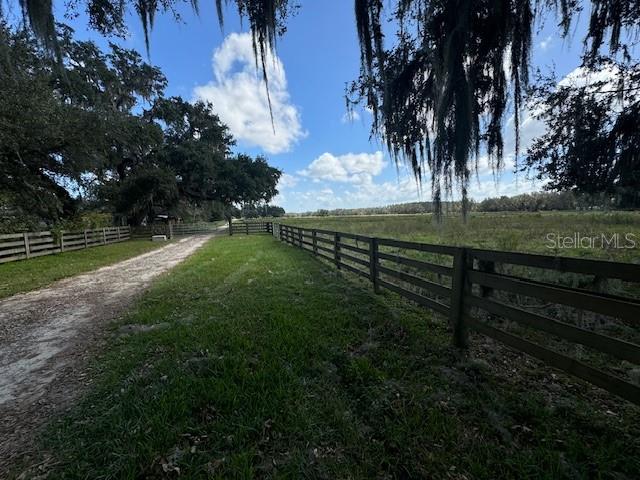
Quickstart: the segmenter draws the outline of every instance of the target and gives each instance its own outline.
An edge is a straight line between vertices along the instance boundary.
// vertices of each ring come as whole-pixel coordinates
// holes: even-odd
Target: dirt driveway
[[[95,271],[60,281],[47,288],[11,297],[0,302],[0,460],[0,474],[18,456],[27,455],[33,434],[54,414],[69,406],[91,381],[86,374],[87,361],[104,335],[106,325],[123,312],[154,278],[178,264],[200,247],[211,237],[202,236],[186,238],[159,249]]]

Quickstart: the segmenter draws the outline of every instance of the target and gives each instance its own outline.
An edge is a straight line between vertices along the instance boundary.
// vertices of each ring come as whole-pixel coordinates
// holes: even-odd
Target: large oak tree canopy
[[[564,36],[569,33],[572,20],[585,8],[590,8],[588,31],[584,39],[586,64],[594,60],[606,42],[613,55],[619,52],[628,57],[629,52],[623,41],[625,32],[637,30],[640,22],[640,0],[518,0],[354,0],[361,55],[361,76],[351,85],[348,102],[363,102],[373,113],[372,134],[383,139],[396,162],[408,162],[419,181],[428,167],[431,177],[433,199],[436,204],[457,185],[465,203],[467,198],[467,187],[480,153],[484,148],[494,169],[501,169],[504,153],[503,122],[511,95],[517,140],[519,137],[519,116],[523,92],[528,83],[532,30],[537,21],[553,16]],[[287,19],[297,7],[297,2],[282,0],[215,0],[221,24],[224,4],[234,3],[240,16],[247,19],[252,33],[255,58],[266,82],[266,51],[275,48],[276,37],[284,31]],[[187,0],[79,0],[70,3],[77,8],[85,7],[93,28],[104,34],[122,34],[126,28],[123,18],[127,8],[136,9],[147,33],[157,13],[161,11],[175,12],[175,7]],[[19,0],[35,33],[50,44],[54,41],[51,0]],[[397,30],[393,39],[385,38],[383,26],[389,20]],[[191,5],[197,10],[197,0],[190,0]],[[520,148],[516,139],[516,155]]]
[[[36,228],[40,222],[51,224],[74,220],[84,208],[109,212],[134,224],[153,220],[159,213],[180,216],[195,214],[203,218],[221,217],[222,210],[235,204],[268,202],[276,193],[280,171],[270,166],[263,157],[252,158],[245,155],[232,155],[231,148],[235,143],[228,129],[215,113],[210,103],[188,102],[179,97],[164,98],[166,78],[158,68],[144,62],[138,53],[112,44],[104,52],[91,42],[73,40],[73,30],[59,24],[57,41],[60,55],[55,59],[42,50],[28,29],[15,30],[0,21],[0,214],[0,230],[13,224],[20,228]]]

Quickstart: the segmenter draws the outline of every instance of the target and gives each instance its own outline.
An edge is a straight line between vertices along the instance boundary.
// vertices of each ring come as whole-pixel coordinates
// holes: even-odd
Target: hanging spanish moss
[[[20,0],[20,4],[25,22],[27,21],[36,36],[41,39],[48,50],[52,52],[56,51],[56,41],[55,22],[53,12],[52,0]]]
[[[257,69],[261,72],[265,85],[268,105],[271,118],[272,127],[275,129],[269,88],[266,62],[269,53],[275,49],[277,36],[283,34],[286,30],[286,21],[296,7],[289,4],[289,0],[234,0],[240,17],[248,19],[252,38],[252,46]],[[221,29],[224,25],[223,14],[223,0],[216,0],[216,9]],[[227,5],[229,0],[224,0]]]
[[[509,97],[513,105],[516,161],[520,146],[520,115],[523,93],[528,81],[532,34],[535,22],[553,10],[557,11],[561,34],[568,35],[572,19],[582,6],[574,0],[397,0],[387,14],[384,10],[383,0],[355,0],[355,12],[361,55],[361,74],[348,91],[347,103],[363,103],[373,114],[372,135],[382,138],[396,163],[408,163],[420,183],[428,169],[437,219],[441,217],[443,196],[450,196],[456,187],[462,198],[464,213],[468,202],[468,186],[483,147],[495,172],[502,168],[504,155],[503,124]],[[638,28],[640,1],[594,0],[588,35],[584,42],[589,54],[595,58],[608,32],[611,52],[615,53],[621,48],[620,37],[624,27]],[[382,26],[388,19],[398,27],[393,42],[385,38]]]

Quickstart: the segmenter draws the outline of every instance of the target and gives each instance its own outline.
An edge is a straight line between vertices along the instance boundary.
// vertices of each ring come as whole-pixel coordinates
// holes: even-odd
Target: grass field
[[[341,231],[388,238],[402,239],[430,243],[557,255],[577,256],[634,262],[640,261],[640,212],[593,213],[589,212],[553,212],[547,213],[471,213],[466,226],[459,217],[446,218],[440,226],[434,223],[430,215],[399,215],[284,218],[279,221],[287,224]],[[584,237],[599,237],[602,233],[609,239],[612,234],[620,234],[620,244],[625,244],[623,236],[628,233],[635,239],[636,247],[631,249],[613,248],[550,248],[549,235],[571,236],[576,233]]]
[[[391,294],[374,295],[367,285],[343,276],[310,255],[265,236],[235,236],[215,239],[151,288],[121,324],[169,323],[166,328],[118,337],[116,324],[108,350],[94,362],[94,388],[70,414],[51,424],[42,440],[40,469],[53,478],[433,478],[633,478],[640,469],[640,409],[581,383],[576,383],[496,344],[476,341],[470,357],[462,357],[450,345],[450,336],[442,322]]]
[[[27,260],[6,263],[0,265],[0,298],[8,297],[17,293],[29,291],[44,287],[58,280],[89,271],[130,258],[165,245],[161,243],[153,243],[147,240],[132,240],[124,242],[69,252],[39,257]]]

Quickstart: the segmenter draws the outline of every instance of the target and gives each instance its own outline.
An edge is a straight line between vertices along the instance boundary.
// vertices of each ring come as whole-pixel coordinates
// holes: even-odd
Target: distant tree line
[[[581,208],[589,208],[585,198],[576,195],[571,192],[537,192],[539,193],[521,194],[513,196],[503,196],[484,199],[475,205],[475,210],[482,212],[519,211],[550,211],[573,210]]]
[[[264,218],[268,217],[273,218],[282,217],[286,214],[284,208],[278,206],[274,206],[267,204],[248,204],[243,206],[241,210],[241,216],[244,218]]]
[[[105,52],[92,42],[74,40],[71,28],[58,26],[57,42],[59,58],[53,58],[28,31],[0,23],[0,230],[30,229],[45,226],[78,224],[91,213],[103,213],[102,219],[112,217],[119,223],[139,224],[153,222],[159,215],[194,220],[228,219],[239,211],[235,208],[244,205],[261,207],[277,194],[276,185],[282,172],[270,166],[265,158],[233,153],[234,140],[227,127],[213,111],[212,105],[202,102],[190,103],[179,97],[164,97],[167,79],[159,69],[145,62],[136,51],[124,49],[111,43]]]
[[[488,198],[481,201],[470,200],[468,205],[469,211],[486,212],[505,212],[510,211],[527,212],[581,210],[602,210],[618,208],[618,201],[616,197],[602,193],[594,194],[580,194],[569,191],[557,192],[544,191],[510,196],[504,196]],[[433,202],[410,202],[379,207],[328,210],[324,209],[292,215],[301,216],[339,216],[372,215],[425,214],[435,213],[435,206]],[[461,202],[442,202],[443,212],[450,213],[459,213],[462,207]]]

